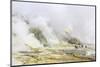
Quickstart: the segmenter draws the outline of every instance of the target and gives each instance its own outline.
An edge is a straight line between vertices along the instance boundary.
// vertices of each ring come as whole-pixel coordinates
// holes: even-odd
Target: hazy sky
[[[81,39],[82,41],[90,43],[95,43],[95,7],[83,6],[67,5],[56,4],[52,4],[36,3],[20,2],[13,2],[12,5],[12,12],[14,13],[18,13],[29,16],[33,15],[37,16],[41,16],[45,17],[48,21],[47,23],[57,31],[55,32],[60,32],[58,33],[64,32],[64,29],[67,28],[71,29],[72,32],[71,33],[72,35],[77,37]]]

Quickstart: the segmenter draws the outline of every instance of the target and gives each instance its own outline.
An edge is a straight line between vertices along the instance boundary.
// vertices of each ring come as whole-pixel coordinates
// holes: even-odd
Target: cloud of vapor
[[[14,2],[12,3],[13,5],[12,10],[13,14],[16,13],[18,13],[22,15],[27,16],[29,21],[30,21],[30,26],[38,26],[43,32],[43,33],[48,40],[48,42],[52,43],[54,42],[52,41],[57,42],[59,41],[57,37],[55,36],[53,31],[55,31],[57,35],[61,36],[62,35],[67,36],[64,33],[65,28],[70,30],[70,34],[71,36],[79,38],[82,42],[88,43],[92,43],[95,44],[95,7],[80,6],[68,5],[52,4],[35,3],[18,2]],[[54,41],[55,39],[57,41]],[[19,25],[21,25],[20,23]],[[51,36],[51,40],[50,38]]]

